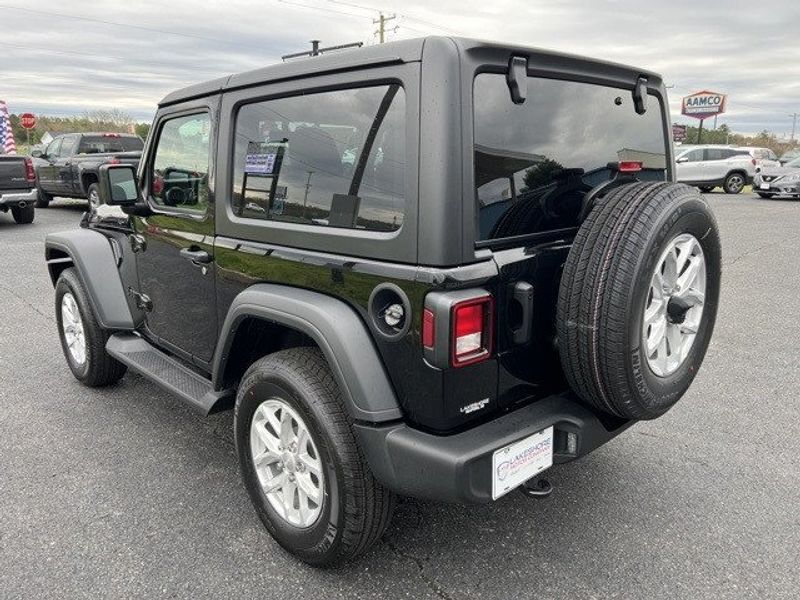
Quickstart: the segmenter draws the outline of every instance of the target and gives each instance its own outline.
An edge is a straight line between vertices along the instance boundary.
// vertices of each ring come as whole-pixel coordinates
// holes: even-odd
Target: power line
[[[190,33],[162,29],[140,25],[111,21],[89,17],[64,13],[38,10],[21,7],[5,5],[0,5],[0,10],[8,10],[61,18],[76,20],[120,27],[125,27],[145,31],[165,34],[216,42],[217,43],[237,46],[242,47],[254,48],[253,45],[239,43],[217,38]]]

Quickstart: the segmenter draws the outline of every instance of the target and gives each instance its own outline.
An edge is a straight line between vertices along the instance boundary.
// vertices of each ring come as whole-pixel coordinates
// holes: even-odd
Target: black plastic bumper
[[[554,425],[554,464],[568,462],[589,453],[629,427],[633,421],[606,419],[602,422],[595,413],[569,396],[558,395],[543,399],[464,432],[448,436],[433,435],[414,429],[401,422],[379,426],[356,424],[355,430],[372,471],[378,480],[398,494],[431,500],[464,503],[483,503],[492,500],[492,457],[493,451]],[[575,433],[577,443],[571,450],[568,446],[568,433]]]

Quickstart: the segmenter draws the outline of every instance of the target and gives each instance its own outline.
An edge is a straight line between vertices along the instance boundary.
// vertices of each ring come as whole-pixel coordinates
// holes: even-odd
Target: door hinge
[[[146,250],[146,239],[142,235],[136,234],[129,234],[129,243],[132,250],[135,253]]]
[[[130,287],[128,289],[128,293],[132,295],[135,299],[137,308],[144,311],[148,312],[152,311],[153,305],[152,301],[149,296],[143,293],[137,291]]]

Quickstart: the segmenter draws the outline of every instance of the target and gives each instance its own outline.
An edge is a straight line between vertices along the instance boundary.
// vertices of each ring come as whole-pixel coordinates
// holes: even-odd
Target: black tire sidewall
[[[98,332],[93,327],[94,320],[88,318],[87,311],[92,310],[87,304],[87,298],[83,291],[81,283],[77,280],[77,276],[71,268],[61,274],[56,285],[55,302],[56,318],[61,346],[69,367],[75,377],[81,381],[87,380],[91,372],[92,364],[94,358],[91,351],[97,341],[96,337]],[[77,364],[74,360],[67,345],[64,332],[61,305],[62,299],[67,292],[71,293],[77,305],[83,324],[86,347],[86,359],[82,365]]]
[[[310,562],[324,563],[328,554],[333,553],[341,534],[344,515],[340,491],[342,479],[333,443],[319,423],[325,416],[316,412],[314,402],[305,400],[306,391],[280,372],[269,372],[257,371],[251,376],[246,378],[240,390],[235,425],[238,457],[245,486],[265,527],[281,546]],[[273,509],[262,490],[255,471],[250,450],[250,427],[255,410],[266,399],[277,398],[289,404],[303,419],[309,429],[320,456],[324,473],[324,494],[322,510],[316,522],[307,528],[299,528],[288,523]]]
[[[637,272],[629,303],[632,308],[628,320],[629,375],[632,388],[638,390],[642,407],[653,417],[664,413],[682,396],[691,384],[703,360],[713,332],[719,298],[720,281],[721,249],[714,219],[707,205],[700,200],[690,199],[675,207],[671,207],[653,229],[657,233],[650,238],[643,254],[644,260]],[[679,368],[672,374],[666,377],[658,376],[650,369],[643,346],[642,332],[645,304],[649,292],[650,282],[658,260],[669,242],[682,233],[692,234],[699,242],[704,254],[707,274],[705,302],[699,329],[689,354]]]

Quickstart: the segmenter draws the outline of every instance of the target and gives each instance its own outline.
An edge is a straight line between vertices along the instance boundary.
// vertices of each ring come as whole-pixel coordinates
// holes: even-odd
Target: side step
[[[210,381],[184,365],[178,360],[161,351],[141,337],[128,333],[116,333],[110,337],[106,345],[106,351],[112,356],[146,378],[156,383],[177,396],[203,415],[208,415],[229,407],[235,392],[231,389],[219,391],[214,390]]]

